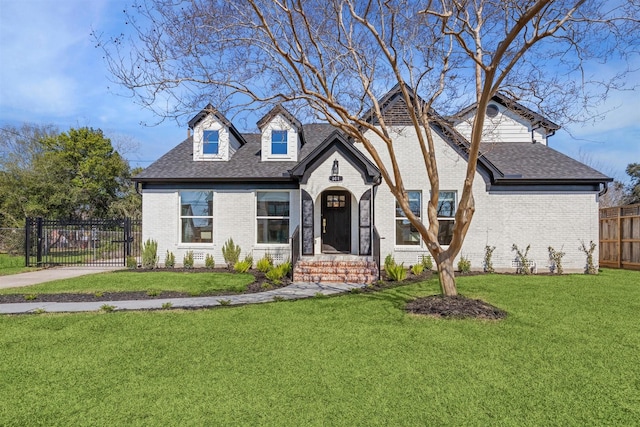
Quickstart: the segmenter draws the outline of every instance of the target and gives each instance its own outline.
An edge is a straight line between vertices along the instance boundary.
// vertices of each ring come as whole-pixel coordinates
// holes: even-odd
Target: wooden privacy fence
[[[640,204],[633,205],[599,209],[599,264],[603,267],[608,267],[640,270]]]

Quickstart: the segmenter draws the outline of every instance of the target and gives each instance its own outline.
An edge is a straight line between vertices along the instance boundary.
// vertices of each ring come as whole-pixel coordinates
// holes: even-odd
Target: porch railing
[[[300,256],[300,246],[299,229],[299,225],[294,231],[290,239],[291,255],[291,264],[294,268]]]

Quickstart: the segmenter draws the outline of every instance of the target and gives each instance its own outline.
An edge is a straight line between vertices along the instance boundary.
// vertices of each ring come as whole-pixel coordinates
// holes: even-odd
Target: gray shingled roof
[[[498,143],[485,143],[481,145],[481,153],[488,160],[503,174],[502,178],[508,179],[554,181],[612,181],[607,176],[586,165],[571,158],[549,147],[539,143],[521,142],[502,142]]]
[[[148,167],[135,177],[135,181],[160,181],[231,180],[235,181],[246,180],[291,180],[288,171],[296,166],[297,162],[285,161],[275,161],[261,162],[261,153],[260,134],[243,134],[244,138],[247,143],[240,147],[229,161],[193,161],[193,137],[188,138]],[[300,161],[309,154],[335,130],[330,124],[310,124],[303,126],[305,140],[298,157]]]
[[[166,182],[177,181],[291,181],[289,171],[296,166],[297,162],[277,161],[261,162],[260,134],[243,134],[246,144],[239,148],[229,161],[193,161],[193,148],[192,137],[188,138],[136,176],[134,180],[143,182],[160,181]],[[593,169],[547,146],[538,143],[520,142],[501,142],[482,144],[480,161],[492,170],[494,180],[504,182],[528,181],[549,182],[605,182],[613,180]],[[309,124],[303,126],[305,142],[301,149],[298,159],[302,161],[328,137],[336,129],[328,124]]]

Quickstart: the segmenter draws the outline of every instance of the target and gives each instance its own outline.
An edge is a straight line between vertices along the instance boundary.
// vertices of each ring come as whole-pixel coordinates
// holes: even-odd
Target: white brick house
[[[281,106],[276,107],[258,122],[259,134],[242,134],[222,115],[210,105],[188,122],[193,134],[137,176],[143,197],[143,239],[156,239],[161,262],[166,251],[174,252],[179,263],[187,251],[194,251],[196,263],[202,264],[206,254],[212,254],[218,265],[223,263],[221,248],[229,237],[257,260],[267,252],[280,262],[290,258],[305,261],[332,258],[341,253],[340,260],[378,260],[390,254],[408,267],[429,252],[396,205],[395,199],[380,177],[379,170],[362,147],[328,124],[302,124]],[[566,271],[583,271],[586,256],[577,249],[581,242],[598,241],[598,196],[612,179],[548,147],[548,140],[559,126],[501,94],[490,103],[474,188],[476,211],[460,255],[470,258],[473,269],[482,269],[485,245],[496,246],[492,261],[497,270],[514,271],[512,245],[531,246],[530,256],[542,271],[548,268],[548,246],[566,252],[563,262]],[[440,180],[440,243],[446,245],[449,238],[466,170],[465,148],[475,107],[471,106],[435,130]],[[393,118],[394,145],[414,214],[426,219],[426,201],[430,190],[414,129],[403,114],[405,106],[396,87],[380,101]],[[376,146],[383,143],[373,135],[367,135]],[[385,161],[385,148],[379,147]]]

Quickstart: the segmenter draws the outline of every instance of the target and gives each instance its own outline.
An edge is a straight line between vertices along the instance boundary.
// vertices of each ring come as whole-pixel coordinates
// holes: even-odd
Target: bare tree
[[[106,61],[116,81],[137,95],[139,101],[166,117],[180,117],[213,100],[226,115],[283,102],[291,109],[327,121],[363,145],[379,168],[383,178],[409,220],[420,233],[437,264],[443,295],[456,295],[453,260],[460,251],[475,210],[472,190],[488,102],[499,89],[557,119],[572,120],[584,118],[609,90],[623,87],[629,61],[638,51],[638,3],[634,0],[626,2],[526,0],[369,0],[265,0],[189,1],[149,0],[126,11],[132,33],[109,39],[94,35],[105,51]],[[463,145],[468,162],[451,242],[447,248],[439,245],[437,212],[439,192],[438,164],[435,153],[435,132],[450,129],[445,117],[459,111],[463,105],[476,104],[470,140]],[[403,181],[403,170],[395,154],[390,122],[380,96],[398,84],[424,160],[425,173],[431,187],[425,222],[412,213]],[[593,65],[615,59],[619,72],[604,81]],[[382,152],[370,140],[377,137],[384,142]]]

